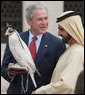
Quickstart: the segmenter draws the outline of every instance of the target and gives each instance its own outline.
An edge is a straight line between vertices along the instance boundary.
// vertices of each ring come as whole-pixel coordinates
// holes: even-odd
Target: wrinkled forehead
[[[32,14],[33,19],[35,17],[36,18],[40,18],[45,17],[43,18],[48,18],[48,14],[46,10],[45,9],[41,10],[43,9],[37,9],[36,11],[35,9],[33,13]]]
[[[32,12],[32,14],[39,12],[45,12],[47,15],[48,13],[46,9],[34,9]]]

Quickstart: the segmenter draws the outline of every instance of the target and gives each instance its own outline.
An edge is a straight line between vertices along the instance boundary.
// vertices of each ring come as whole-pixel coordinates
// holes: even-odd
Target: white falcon
[[[34,77],[35,70],[37,72],[40,77],[40,74],[37,69],[31,55],[29,49],[25,43],[21,38],[18,32],[12,28],[8,28],[5,34],[6,35],[8,35],[9,39],[8,37],[9,41],[9,47],[11,52],[18,63],[22,66],[28,67],[27,68],[27,69],[29,73],[35,87],[37,87]]]

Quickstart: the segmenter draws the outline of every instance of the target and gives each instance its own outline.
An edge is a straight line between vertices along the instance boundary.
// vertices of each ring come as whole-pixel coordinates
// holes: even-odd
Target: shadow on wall
[[[9,81],[8,83],[4,78],[1,77],[1,94],[6,94],[7,89],[9,85]],[[2,61],[5,48],[6,45],[5,44],[1,44],[1,64],[2,66]]]

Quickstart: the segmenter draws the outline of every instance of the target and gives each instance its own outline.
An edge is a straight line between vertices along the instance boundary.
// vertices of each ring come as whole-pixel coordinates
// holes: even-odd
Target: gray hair
[[[29,18],[31,21],[33,17],[33,11],[37,9],[45,10],[44,9],[47,11],[47,8],[40,4],[36,4],[34,5],[30,5],[30,6],[26,8],[26,18]]]

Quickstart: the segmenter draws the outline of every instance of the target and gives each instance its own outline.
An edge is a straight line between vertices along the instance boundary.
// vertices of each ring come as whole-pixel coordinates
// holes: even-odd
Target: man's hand
[[[9,75],[14,76],[18,75],[19,74],[23,74],[27,72],[27,68],[26,67],[22,67],[20,66],[16,63],[17,64],[11,63],[9,63],[8,68]]]
[[[35,94],[35,90],[34,92],[33,90],[31,94]]]

